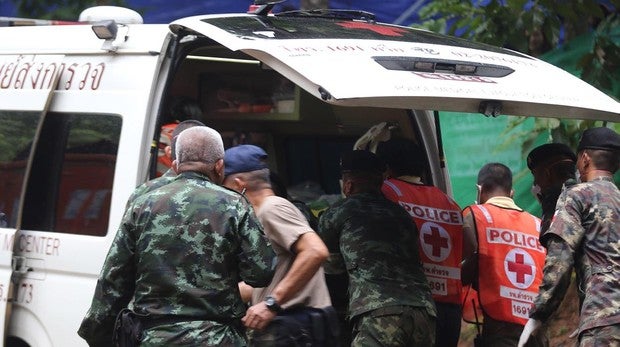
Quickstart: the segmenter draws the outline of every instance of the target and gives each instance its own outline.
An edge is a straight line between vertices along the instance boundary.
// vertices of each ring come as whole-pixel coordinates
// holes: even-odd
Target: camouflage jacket
[[[192,336],[190,345],[211,345],[226,328],[227,323],[235,323],[244,315],[246,308],[240,297],[237,283],[242,280],[256,288],[268,285],[273,275],[272,262],[275,256],[251,207],[245,198],[235,192],[211,183],[205,175],[185,171],[169,183],[137,198],[126,211],[101,271],[91,306],[79,330],[79,334],[92,346],[110,346],[115,318],[118,312],[132,301],[132,307],[135,312],[156,317],[184,316],[193,324],[177,324],[161,333],[171,339],[157,339],[151,334],[144,337],[161,345],[179,345],[179,336]]]
[[[548,251],[545,263],[543,279],[538,296],[535,301],[535,306],[530,313],[530,317],[545,321],[556,310],[563,298],[569,283],[572,269],[576,269],[581,304],[579,332],[592,328],[620,323],[620,254],[620,192],[611,179],[601,178],[599,179],[574,185],[565,189],[558,200],[554,218],[545,237]]]
[[[173,181],[176,177],[176,173],[171,167],[161,176],[148,181],[139,186],[133,191],[128,200],[126,206],[126,210],[133,203],[138,196],[145,194],[151,191],[169,183]]]
[[[384,307],[399,305],[406,305],[425,308],[431,316],[436,316],[435,308],[418,253],[418,230],[407,212],[398,205],[388,200],[381,193],[362,193],[354,195],[335,204],[321,215],[318,232],[332,254],[325,269],[334,267],[335,263],[341,262],[347,269],[349,280],[349,314],[351,318],[366,312]]]

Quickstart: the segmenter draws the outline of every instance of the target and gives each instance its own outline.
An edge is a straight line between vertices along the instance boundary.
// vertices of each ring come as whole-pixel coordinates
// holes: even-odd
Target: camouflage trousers
[[[429,315],[424,307],[401,306],[391,306],[370,311],[354,318],[353,323],[353,340],[350,347],[393,347],[408,346],[433,347],[435,340],[435,318]]]
[[[615,324],[617,325],[613,325],[589,329],[581,333],[579,339],[579,347],[620,347],[620,324]]]

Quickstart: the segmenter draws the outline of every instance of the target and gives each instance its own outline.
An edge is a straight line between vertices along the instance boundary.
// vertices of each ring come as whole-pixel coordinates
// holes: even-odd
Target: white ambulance
[[[581,80],[544,62],[515,52],[424,31],[374,22],[371,13],[333,10],[271,14],[267,5],[257,7],[256,13],[200,16],[181,19],[167,25],[144,25],[137,14],[127,9],[104,7],[88,9],[78,25],[0,27],[0,248],[0,332],[7,346],[85,346],[76,331],[90,304],[98,274],[122,216],[127,199],[136,186],[156,175],[161,126],[192,117],[222,132],[226,146],[249,142],[264,147],[270,154],[271,165],[292,192],[308,200],[339,194],[338,158],[341,151],[357,144],[373,147],[375,141],[386,136],[408,137],[423,145],[428,156],[426,181],[450,192],[438,134],[437,111],[477,112],[488,116],[515,115],[619,121],[620,104]],[[201,112],[176,112],[177,104],[193,106]]]

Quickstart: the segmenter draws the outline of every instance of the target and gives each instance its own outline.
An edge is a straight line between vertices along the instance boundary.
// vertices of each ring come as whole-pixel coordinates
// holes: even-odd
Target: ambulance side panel
[[[39,129],[43,122],[44,116],[49,106],[52,94],[60,74],[56,71],[49,71],[35,80],[26,81],[23,71],[17,69],[19,65],[13,60],[20,60],[23,56],[3,56],[0,69],[4,75],[0,82],[1,91],[0,96],[0,104],[7,110],[0,110],[0,133],[2,152],[0,163],[0,237],[1,242],[0,251],[0,313],[0,336],[3,340],[6,335],[6,328],[11,314],[17,291],[13,278],[13,271],[19,273],[25,271],[25,259],[13,256],[13,248],[15,237],[22,221],[20,217],[26,180],[31,169],[33,156],[32,147],[26,142],[36,138]],[[63,55],[43,55],[39,57],[40,65],[57,66],[63,60]],[[15,79],[6,77],[18,75]],[[18,86],[19,88],[8,89],[12,86]]]
[[[23,197],[21,222],[13,243],[14,257],[24,261],[23,273],[14,273],[16,287],[7,335],[9,345],[20,340],[31,346],[87,346],[77,334],[79,326],[90,305],[98,275],[121,219],[127,199],[137,184],[144,180],[157,109],[156,91],[164,54],[160,53],[166,41],[166,27],[142,26],[130,29],[128,39],[115,54],[100,50],[103,41],[96,38],[89,25],[74,28],[32,28],[30,34],[38,39],[34,41],[21,35],[13,43],[17,50],[28,51],[15,62],[17,70],[32,66],[24,75],[26,81],[31,81],[37,76],[40,54],[56,51],[64,56],[59,66],[42,65],[42,70],[57,69],[60,77],[35,143],[32,167]],[[25,47],[22,41],[39,42],[37,48]],[[0,49],[0,61],[5,53]],[[0,81],[7,75],[0,73]]]

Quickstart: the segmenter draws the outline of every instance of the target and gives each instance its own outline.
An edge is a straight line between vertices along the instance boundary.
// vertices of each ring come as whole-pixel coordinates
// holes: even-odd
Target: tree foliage
[[[574,1],[540,0],[536,1],[526,0],[488,0],[484,1],[434,0],[420,11],[422,26],[430,30],[450,35],[459,36],[475,41],[513,49],[525,53],[532,53],[528,44],[528,38],[536,29],[541,31],[550,48],[560,45],[581,34],[593,32],[595,37],[593,46],[590,52],[582,57],[579,64],[582,71],[582,78],[593,85],[613,95],[612,85],[620,76],[620,48],[618,48],[620,19],[617,10],[620,6],[620,0],[613,0],[611,5],[603,5],[597,1],[590,0]]]
[[[303,10],[321,9],[325,9],[329,8],[329,0],[301,0],[300,3],[300,8]]]
[[[433,0],[420,11],[421,26],[427,29],[445,34],[462,37],[475,41],[508,48],[536,56],[545,51],[563,44],[580,35],[589,33],[593,35],[592,47],[578,59],[577,67],[582,79],[613,97],[620,100],[620,17],[618,13],[620,6],[620,0],[601,1],[587,0],[472,0],[468,1],[454,0]],[[540,137],[547,135],[549,142],[563,142],[575,147],[582,131],[596,124],[591,121],[583,121],[537,118],[533,130],[526,133],[510,133],[524,120],[517,118],[511,121],[506,133],[513,134],[504,145],[510,145],[516,141],[523,141],[522,149],[525,155]],[[529,36],[537,30],[542,33],[547,47],[541,52],[533,51],[529,43]]]

